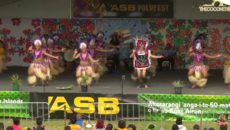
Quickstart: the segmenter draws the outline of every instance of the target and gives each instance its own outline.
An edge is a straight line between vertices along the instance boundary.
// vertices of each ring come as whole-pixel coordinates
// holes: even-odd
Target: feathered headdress
[[[60,34],[56,33],[52,35],[52,38],[56,41],[59,39],[59,35]]]
[[[139,50],[139,48],[144,48],[145,50],[148,46],[148,42],[149,44],[150,40],[147,34],[142,35],[141,37],[137,36],[133,38],[135,41],[136,46]]]
[[[201,44],[202,40],[205,40],[207,38],[207,34],[203,33],[204,34],[199,34],[193,41],[193,48],[196,50],[201,50],[202,49],[202,45]]]
[[[54,39],[52,37],[48,37],[47,40],[48,45],[49,44],[53,44],[54,43]]]
[[[96,36],[98,37],[96,38],[103,37],[104,37],[104,33],[102,32],[98,32]]]
[[[79,42],[79,46],[78,44],[79,49],[82,49],[87,48],[87,41],[83,41]]]
[[[93,43],[94,43],[96,39],[94,35],[91,35],[87,40],[87,45],[93,45]]]
[[[40,39],[42,42],[47,39],[43,36],[41,36]]]
[[[42,41],[38,38],[36,39],[35,39],[33,43],[35,44],[33,45],[42,45]]]

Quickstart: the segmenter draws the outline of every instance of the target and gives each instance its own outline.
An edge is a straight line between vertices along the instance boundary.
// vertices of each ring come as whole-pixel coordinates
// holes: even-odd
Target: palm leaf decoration
[[[12,86],[13,85],[15,85],[20,86],[21,84],[21,80],[19,78],[18,74],[12,74],[14,75],[10,76]]]
[[[172,85],[175,87],[183,87],[184,85],[183,81],[177,80],[176,80],[172,82]]]
[[[87,86],[88,85],[87,82],[88,78],[87,75],[84,75],[81,77],[82,79],[80,83],[81,86]]]

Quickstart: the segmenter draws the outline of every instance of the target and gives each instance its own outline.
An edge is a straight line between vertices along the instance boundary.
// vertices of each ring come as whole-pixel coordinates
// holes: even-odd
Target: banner
[[[30,104],[23,103],[25,102],[29,102],[30,100],[30,92],[26,92],[8,91],[1,91],[0,94],[0,116],[3,117],[16,117],[29,118],[30,116]]]
[[[174,3],[173,0],[160,0],[162,1],[156,0],[143,0],[139,1],[131,0],[116,0],[112,1],[104,0],[74,0],[73,5],[73,12],[74,18],[173,18],[173,14],[174,12],[173,7]]]
[[[148,112],[156,113],[158,114],[145,115],[152,119],[157,119],[159,122],[163,116],[163,120],[170,121],[175,121],[176,116],[177,117],[183,117],[183,121],[191,121],[200,120],[202,113],[202,120],[205,121],[216,121],[219,117],[221,115],[226,115],[230,114],[230,96],[206,95],[182,95],[162,94],[139,94],[138,97],[138,102],[144,103],[148,103]]]

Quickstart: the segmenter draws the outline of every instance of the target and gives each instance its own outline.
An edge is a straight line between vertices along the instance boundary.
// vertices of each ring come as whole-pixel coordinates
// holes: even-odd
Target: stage
[[[183,89],[183,94],[206,95],[229,95],[230,91],[224,81],[222,74],[222,70],[210,70],[211,77],[209,76],[207,85],[202,89],[198,88],[194,89],[191,89],[191,85],[187,77],[187,70],[176,70],[174,71],[158,71],[156,77],[151,77],[148,83],[149,87],[148,89],[145,89],[143,85],[142,88],[136,88],[137,85],[131,79],[131,75],[132,71],[119,71],[123,73],[121,74],[108,74],[100,79],[98,83],[93,83],[89,89],[88,93],[113,94],[121,94],[121,86],[122,78],[121,80],[122,75],[126,76],[124,87],[124,94],[152,93],[163,94],[174,94],[174,87],[170,84],[175,80],[179,80],[184,81],[185,85]],[[33,92],[43,93],[44,91],[43,87],[40,82],[36,87],[31,87],[27,82],[27,76],[28,67],[9,67],[7,71],[0,75],[0,91],[11,91],[12,89],[9,76],[13,74],[19,74],[22,84],[20,87],[20,91],[24,91]],[[51,81],[49,85],[45,86],[45,93],[81,93],[80,87],[77,87],[75,75],[74,70],[67,70],[56,79]],[[56,87],[66,87],[70,85],[74,86],[72,90],[57,90]]]

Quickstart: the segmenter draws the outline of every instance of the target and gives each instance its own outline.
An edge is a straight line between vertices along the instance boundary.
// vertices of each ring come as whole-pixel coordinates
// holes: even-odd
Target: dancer
[[[134,62],[134,68],[136,69],[137,73],[137,81],[138,85],[137,88],[139,88],[141,87],[139,83],[139,82],[142,78],[143,82],[144,80],[145,88],[148,88],[147,84],[146,73],[146,69],[147,69],[151,66],[150,57],[153,58],[160,58],[164,57],[162,55],[158,56],[154,55],[151,54],[151,50],[147,49],[148,44],[147,43],[147,39],[143,37],[139,38],[138,37],[134,38],[136,42],[137,50],[133,50],[133,52],[130,56],[130,58],[134,57],[133,64]],[[132,78],[134,79],[133,76]]]
[[[96,55],[101,52],[111,52],[114,50],[112,49],[107,50],[100,47],[97,47],[95,42],[95,38],[96,37],[92,36],[88,39],[88,52],[95,61],[96,59]],[[92,78],[95,79],[96,84],[97,83],[100,77],[100,74],[101,76],[104,72],[104,70],[102,66],[98,63],[91,62],[92,72]]]
[[[87,41],[83,41],[79,43],[79,47],[81,51],[79,54],[76,48],[73,56],[74,59],[76,59],[80,58],[80,63],[78,67],[77,68],[76,72],[77,82],[80,87],[80,84],[82,80],[82,76],[87,76],[87,83],[88,87],[90,87],[92,79],[92,67],[90,66],[90,62],[94,62],[94,63],[98,62],[98,60],[94,60],[90,54],[88,53],[87,46]]]
[[[34,42],[35,49],[34,50],[32,46],[28,49],[27,53],[33,54],[34,58],[34,60],[32,64],[30,65],[29,70],[29,75],[28,80],[29,84],[33,84],[32,88],[33,86],[34,88],[37,84],[37,78],[40,78],[42,83],[43,84],[44,84],[44,80],[46,80],[46,76],[50,76],[51,75],[47,75],[47,68],[43,65],[44,57],[45,56],[52,58],[58,59],[58,56],[53,56],[49,54],[42,50],[41,45],[42,45],[42,41],[40,39],[36,39]]]
[[[1,39],[0,42],[0,74],[4,71],[8,70],[7,69],[6,65],[5,67],[6,61],[6,54],[8,53],[5,52],[4,43]]]
[[[194,39],[193,43],[193,47],[190,47],[188,52],[185,56],[194,57],[194,59],[193,63],[189,68],[188,76],[189,80],[193,85],[192,88],[195,88],[197,84],[197,86],[202,87],[206,84],[207,80],[208,73],[207,71],[207,67],[204,63],[203,57],[204,59],[205,57],[211,59],[220,57],[222,55],[218,54],[217,56],[211,56],[203,52],[202,49],[201,43],[202,41],[202,37],[198,36]]]
[[[57,61],[57,62],[59,73],[63,73],[65,69],[64,68],[64,64],[63,59],[61,55],[61,53],[55,53],[53,54],[60,57]],[[52,36],[54,40],[54,48],[58,50],[64,49],[63,48],[63,46],[62,48],[58,42],[59,42],[59,35],[57,34],[53,34],[53,36]],[[66,50],[65,48],[64,50]]]
[[[230,84],[230,48],[229,50],[230,42],[230,38],[228,38],[226,44],[227,42],[226,49],[228,52],[229,53],[225,53],[229,55],[228,56],[224,55],[222,56],[227,60],[224,66],[223,73],[223,77],[225,81],[223,81],[227,84]],[[230,90],[230,85],[228,87]]]
[[[97,35],[98,41],[96,42],[96,46],[101,48],[105,49],[105,47],[118,48],[120,48],[119,44],[118,46],[114,46],[107,43],[103,42],[104,33],[103,32],[99,32]],[[107,62],[107,58],[106,54],[107,53],[101,52],[97,54],[96,57],[97,58],[98,58],[100,62],[102,67],[104,68],[104,72],[108,71],[108,68],[105,66]]]

